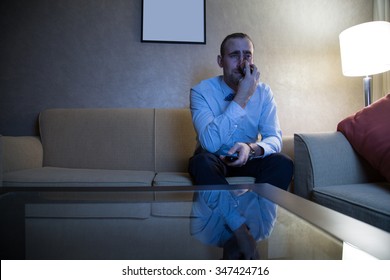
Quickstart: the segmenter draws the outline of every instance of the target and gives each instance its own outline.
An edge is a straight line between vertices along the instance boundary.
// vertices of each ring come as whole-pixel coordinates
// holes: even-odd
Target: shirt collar
[[[220,76],[220,85],[223,95],[224,98],[228,96],[229,94],[234,93],[235,93],[234,90],[229,87],[226,83],[223,78],[223,76]]]

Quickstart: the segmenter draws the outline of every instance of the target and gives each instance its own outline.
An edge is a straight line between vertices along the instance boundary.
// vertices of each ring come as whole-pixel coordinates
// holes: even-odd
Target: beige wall
[[[310,132],[334,130],[341,119],[358,110],[363,106],[362,79],[343,77],[341,70],[338,35],[341,31],[356,24],[372,20],[372,1],[362,0],[296,0],[292,1],[288,0],[207,0],[207,46],[194,46],[184,49],[180,46],[162,45],[160,51],[155,51],[155,46],[146,46],[154,49],[147,54],[161,60],[156,69],[149,68],[150,72],[158,72],[155,81],[147,85],[149,96],[139,105],[144,106],[155,94],[159,95],[159,105],[169,107],[173,105],[188,106],[188,86],[210,76],[221,74],[221,69],[217,66],[216,59],[222,39],[229,33],[240,31],[250,34],[255,44],[255,61],[261,67],[262,80],[270,85],[274,92],[279,108],[279,115],[284,135],[289,135],[298,132]],[[163,84],[158,94],[155,90],[162,80]]]
[[[360,78],[343,77],[341,70],[338,36],[341,31],[353,25],[372,20],[372,0],[206,0],[207,45],[140,43],[142,0],[61,0],[57,1],[37,0],[4,0],[1,15],[3,23],[0,27],[2,37],[0,61],[0,135],[25,135],[37,133],[36,124],[38,113],[44,109],[56,107],[189,107],[189,88],[200,80],[222,73],[216,62],[221,40],[228,34],[237,31],[248,33],[254,41],[256,49],[255,60],[261,69],[263,81],[269,84],[273,90],[278,104],[281,124],[285,135],[301,132],[334,130],[339,120],[363,107],[362,82]]]
[[[304,0],[280,0],[276,1],[266,0],[261,1],[257,0],[233,1],[217,0],[219,1],[208,1],[208,21],[209,33],[218,35],[214,37],[208,36],[209,41],[213,40],[220,41],[224,34],[239,30],[246,32],[252,36],[256,47],[256,63],[260,65],[262,73],[262,80],[270,85],[274,92],[279,108],[280,120],[284,134],[288,135],[297,132],[310,132],[335,130],[337,123],[343,118],[359,109],[363,106],[362,80],[358,78],[350,78],[342,76],[338,36],[341,31],[356,24],[372,20],[372,1],[360,0],[329,0],[325,1],[317,0],[312,1]],[[224,21],[223,25],[218,23]]]

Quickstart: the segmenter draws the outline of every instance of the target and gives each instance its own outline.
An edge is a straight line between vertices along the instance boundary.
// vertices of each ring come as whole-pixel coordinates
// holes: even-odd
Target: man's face
[[[245,38],[234,38],[228,40],[225,45],[224,52],[223,56],[219,55],[218,58],[218,62],[219,66],[223,68],[223,73],[225,82],[233,89],[236,90],[238,84],[243,75],[241,70],[244,64],[245,59],[250,65],[253,64],[253,45],[249,39]]]

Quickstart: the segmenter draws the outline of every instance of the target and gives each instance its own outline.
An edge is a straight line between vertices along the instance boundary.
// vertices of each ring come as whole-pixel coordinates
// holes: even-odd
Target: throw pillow
[[[355,150],[386,178],[386,180],[390,182],[390,93],[387,95],[353,115],[348,117],[340,122],[337,127],[337,130],[343,133]]]

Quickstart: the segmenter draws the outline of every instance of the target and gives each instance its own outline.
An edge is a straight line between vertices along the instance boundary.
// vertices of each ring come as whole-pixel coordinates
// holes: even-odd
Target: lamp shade
[[[367,76],[385,72],[390,70],[390,22],[382,21],[374,21],[357,25],[347,29],[340,33],[339,37],[342,68],[343,75],[348,76]]]

